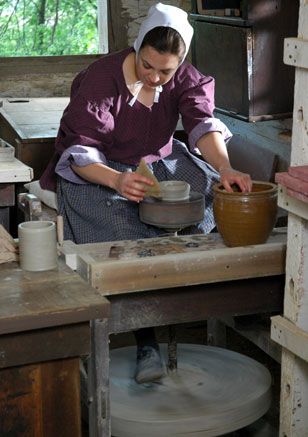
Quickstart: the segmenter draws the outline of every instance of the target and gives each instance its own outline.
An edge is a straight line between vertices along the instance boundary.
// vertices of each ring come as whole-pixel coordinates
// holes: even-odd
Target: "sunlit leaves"
[[[97,9],[96,0],[0,0],[0,56],[27,56],[50,55],[87,54],[98,53],[97,15]]]

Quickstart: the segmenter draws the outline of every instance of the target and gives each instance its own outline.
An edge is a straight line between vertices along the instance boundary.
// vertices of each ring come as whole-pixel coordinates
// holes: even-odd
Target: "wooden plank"
[[[24,331],[73,323],[77,323],[94,319],[107,317],[109,312],[109,303],[95,290],[82,280],[78,274],[66,267],[63,261],[59,259],[59,269],[47,272],[26,272],[20,269],[16,263],[4,264],[0,265],[1,280],[0,285],[0,334]]]
[[[10,116],[14,115],[14,120],[17,125],[21,128],[28,126],[38,125],[59,124],[60,118],[62,114],[63,110],[61,107],[58,111],[52,110],[53,111],[45,110],[44,109],[44,113],[41,108],[36,109],[38,110],[33,110],[32,105],[28,105],[30,106],[24,107],[24,111],[17,111],[10,114]]]
[[[282,229],[274,231],[266,244],[242,247],[226,248],[218,234],[178,237],[164,237],[132,241],[101,243],[93,245],[75,245],[77,256],[76,268],[80,275],[105,296],[112,294],[132,292],[208,283],[248,278],[283,274],[285,270],[285,262],[286,236]],[[117,248],[119,254],[117,259],[110,254],[112,248]],[[71,257],[75,246],[69,243],[69,256]],[[63,249],[65,253],[65,243]]]
[[[297,199],[305,204],[308,204],[308,195],[302,193],[291,189],[292,188],[287,188],[287,195],[293,198]]]
[[[218,319],[211,318],[207,320],[207,328],[208,338],[212,341],[211,345],[221,347],[226,347],[226,327],[231,328],[231,329],[257,346],[264,352],[280,364],[281,360],[281,347],[274,341],[270,338],[270,327],[266,324],[262,324],[254,321],[254,316],[251,316],[251,322],[247,325],[241,327],[241,320],[237,321],[234,317],[225,317]]]
[[[0,76],[3,80],[6,78],[15,79],[21,76],[32,75],[38,76],[39,71],[39,76],[55,74],[76,73],[76,74],[93,62],[101,57],[103,55],[81,55],[75,56],[51,56],[43,57],[45,56],[29,57],[0,57]]]
[[[28,182],[32,180],[33,176],[33,169],[19,161],[15,157],[13,161],[5,162],[0,162],[0,183],[7,183],[24,182]]]
[[[108,297],[111,303],[111,313],[109,321],[109,331],[113,333],[130,331],[145,327],[158,326],[206,320],[209,317],[221,317],[239,315],[255,314],[267,312],[276,312],[281,313],[283,306],[284,275],[259,278],[247,279],[232,281],[173,288],[165,290],[154,290],[150,292],[140,293],[115,294]]]
[[[33,142],[34,139],[37,142],[41,141],[45,143],[47,139],[53,144],[57,135],[58,129],[60,124],[60,120],[62,113],[57,115],[56,119],[53,123],[39,124],[41,125],[34,124],[24,125],[20,126],[22,134],[23,144]]]
[[[91,352],[90,333],[90,328],[89,322],[84,323],[78,323],[71,325],[57,327],[11,334],[0,335],[0,368],[4,368],[34,363],[79,356],[87,355]]]
[[[299,193],[301,193],[305,195],[308,195],[308,182],[297,177],[294,177],[290,175],[290,174],[286,172],[281,172],[283,173],[277,173],[275,177],[275,181],[284,186],[288,189],[290,189]]]
[[[297,198],[288,194],[288,188],[280,184],[278,184],[278,206],[299,217],[300,218],[308,220],[308,204]]]
[[[89,427],[90,437],[103,436],[111,436],[110,406],[109,383],[109,328],[107,320],[96,320],[91,322],[92,341],[93,347],[91,358],[88,368],[88,394],[89,416]]]
[[[284,310],[284,317],[286,318],[300,329],[306,331],[308,330],[308,255],[307,250],[308,246],[307,205],[294,198],[278,195],[278,204],[279,197],[289,201],[285,208],[290,212],[288,222],[288,231],[286,269],[286,280]],[[282,365],[280,413],[280,436],[306,436],[308,428],[308,364],[286,349],[283,349],[282,358]],[[294,109],[291,160],[291,166],[307,165],[308,159],[307,136],[308,95],[306,91],[308,87],[308,70],[304,68],[296,68],[295,79]],[[308,4],[306,0],[300,0],[298,36],[304,40],[308,41]]]
[[[1,384],[0,401],[0,436],[5,437],[13,436],[50,437],[60,436],[65,437],[81,437],[81,425],[79,383],[79,359],[58,360],[53,362],[13,368],[0,371]]]
[[[300,38],[286,38],[284,41],[284,63],[291,66],[308,69],[308,41]]]
[[[14,117],[0,108],[0,122],[1,120],[0,130],[1,136],[9,143],[14,147],[15,143],[16,138],[21,138],[23,137],[23,133],[18,124],[14,121]]]
[[[69,97],[64,97],[60,98],[42,98],[8,99],[3,99],[3,107],[0,111],[3,121],[9,125],[11,129],[13,129],[20,140],[25,140],[34,139],[36,140],[49,138],[53,140],[55,139],[63,112],[69,101]]]
[[[40,365],[33,365],[22,368],[17,367],[0,371],[1,384],[0,401],[0,435],[4,437],[21,435],[37,437],[43,435],[43,425],[41,420],[39,420],[42,416],[42,405],[40,393],[41,389],[40,369]]]
[[[308,182],[308,165],[303,165],[301,166],[290,166],[288,170],[288,174],[292,176],[300,179],[304,181]]]
[[[299,328],[293,323],[281,316],[275,316],[271,318],[272,322],[271,327],[271,338],[283,347],[302,359],[308,362],[308,332],[305,331]]]
[[[69,100],[69,97],[37,98],[30,97],[32,98],[3,98],[2,103],[3,110],[8,114],[22,113],[29,110],[34,111],[46,111],[50,112],[53,111],[57,112],[61,110],[64,110]]]
[[[43,411],[42,420],[44,429],[43,433],[44,437],[53,437],[57,436],[78,437],[82,437],[81,426],[80,387],[79,366],[79,358],[60,360],[47,363],[41,367],[41,383]]]

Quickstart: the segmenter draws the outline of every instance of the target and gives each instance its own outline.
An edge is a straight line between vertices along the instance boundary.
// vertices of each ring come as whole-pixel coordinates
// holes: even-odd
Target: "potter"
[[[205,200],[202,220],[188,229],[190,234],[208,234],[215,226],[212,204],[213,198],[213,184],[220,181],[228,191],[232,183],[237,183],[242,191],[250,192],[251,182],[250,176],[232,169],[229,159],[226,144],[232,135],[228,129],[214,114],[215,104],[214,99],[215,85],[214,78],[204,75],[185,59],[189,49],[193,31],[186,12],[174,6],[158,3],[150,7],[147,16],[141,25],[133,47],[101,57],[76,76],[72,85],[69,103],[62,116],[55,146],[55,153],[40,181],[41,188],[57,191],[58,213],[63,217],[64,239],[80,244],[158,237],[164,234],[165,230],[140,221],[138,204],[143,201],[150,188],[155,188],[153,179],[137,171],[143,159],[148,168],[159,182],[178,180],[188,183],[192,191],[203,194]],[[135,380],[139,383],[150,382],[161,378],[164,373],[154,329],[145,328],[134,332],[137,345]],[[188,138],[187,145],[173,137],[180,116]],[[198,157],[195,153],[196,149],[201,153]]]

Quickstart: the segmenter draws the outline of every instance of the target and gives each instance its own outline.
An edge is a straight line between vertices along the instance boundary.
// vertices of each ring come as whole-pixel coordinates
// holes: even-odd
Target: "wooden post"
[[[108,319],[103,319],[101,320],[95,320],[91,321],[91,332],[92,347],[88,371],[88,392],[89,414],[89,433],[90,437],[108,437],[111,435],[110,412],[109,385],[109,342]]]
[[[286,277],[284,307],[284,317],[304,332],[308,332],[308,225],[304,214],[299,215],[289,212],[286,269]],[[291,166],[308,165],[308,56],[303,55],[308,53],[308,0],[300,0],[298,38],[285,39],[284,62],[296,67],[294,102]],[[301,437],[308,437],[308,363],[284,346],[282,356],[281,409],[280,418],[280,437],[286,437],[296,436]],[[308,210],[308,204],[303,203],[303,209]]]

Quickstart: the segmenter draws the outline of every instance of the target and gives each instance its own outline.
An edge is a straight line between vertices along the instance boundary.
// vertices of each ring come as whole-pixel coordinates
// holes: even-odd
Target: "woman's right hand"
[[[153,186],[154,184],[151,180],[137,173],[133,172],[124,172],[118,174],[116,180],[115,187],[116,191],[124,197],[132,201],[139,202],[143,200],[146,189],[146,185]]]

